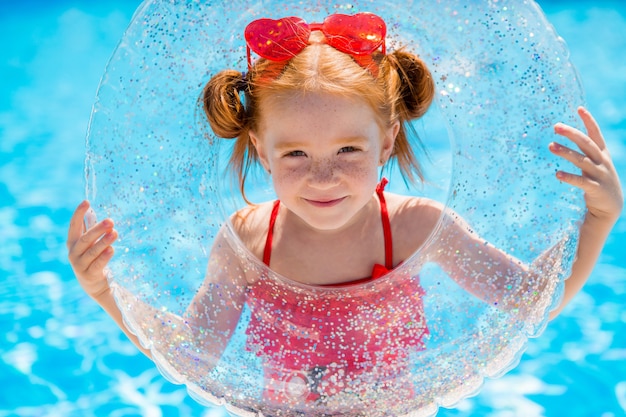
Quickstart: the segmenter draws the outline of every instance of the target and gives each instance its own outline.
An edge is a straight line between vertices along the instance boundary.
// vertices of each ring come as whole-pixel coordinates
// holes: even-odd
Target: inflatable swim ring
[[[158,367],[169,380],[186,385],[192,397],[203,403],[224,405],[236,415],[435,415],[439,406],[449,407],[478,391],[485,377],[497,377],[516,365],[529,337],[537,336],[543,330],[549,310],[560,300],[563,279],[568,275],[577,242],[577,224],[584,210],[581,195],[553,179],[557,161],[547,150],[555,121],[579,125],[572,115],[584,98],[565,46],[536,4],[529,1],[417,2],[402,7],[390,1],[315,2],[310,5],[235,0],[218,2],[146,1],[138,10],[106,68],[94,105],[87,142],[86,176],[88,196],[99,215],[115,218],[120,237],[108,277],[127,324],[151,352]],[[326,289],[297,284],[268,270],[243,247],[228,222],[228,215],[245,204],[223,174],[231,142],[216,139],[198,113],[197,98],[211,75],[225,68],[246,69],[244,26],[258,17],[306,16],[308,21],[320,21],[329,14],[372,11],[388,22],[388,48],[404,45],[424,58],[434,74],[438,92],[437,106],[416,124],[418,130],[443,122],[448,133],[438,130],[423,137],[439,165],[439,154],[450,148],[449,175],[442,190],[434,186],[448,208],[457,212],[485,239],[529,264],[548,283],[518,300],[529,308],[505,312],[476,299],[459,288],[436,266],[428,262],[430,254],[447,246],[442,232],[448,225],[443,218],[425,245],[385,278],[358,287]],[[262,359],[246,346],[250,312],[246,306],[228,345],[218,354],[205,349],[192,335],[204,334],[210,341],[211,329],[197,328],[183,318],[190,301],[207,276],[207,262],[218,232],[243,266],[270,281],[278,297],[286,293],[338,302],[364,300],[385,305],[381,295],[407,286],[418,273],[426,295],[413,294],[423,302],[429,333],[423,348],[409,354],[410,363],[401,373],[386,369],[384,364],[347,387],[339,377],[340,393],[323,400],[305,401],[308,386],[299,375],[287,374],[276,387],[291,399],[280,405],[266,402]],[[261,173],[249,181],[247,195],[253,201],[274,199],[268,179]],[[363,322],[374,331],[382,331],[379,319]],[[429,188],[407,192],[430,195]],[[260,318],[276,323],[282,316]],[[551,257],[539,256],[551,247]],[[221,301],[229,309],[227,293]],[[384,317],[393,329],[393,317]]]

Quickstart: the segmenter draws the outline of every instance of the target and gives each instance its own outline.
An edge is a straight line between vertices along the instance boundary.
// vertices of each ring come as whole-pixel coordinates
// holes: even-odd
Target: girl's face
[[[378,167],[383,165],[390,157],[399,127],[397,123],[386,129],[381,129],[370,106],[363,100],[320,93],[312,93],[269,100],[262,108],[259,130],[249,133],[263,165],[271,174],[276,194],[284,205],[312,228],[320,230],[337,230],[350,223],[372,198],[378,181]]]

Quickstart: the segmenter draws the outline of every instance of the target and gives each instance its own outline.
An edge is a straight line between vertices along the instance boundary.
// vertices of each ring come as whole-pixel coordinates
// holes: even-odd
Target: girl
[[[242,193],[249,166],[259,162],[271,176],[278,201],[246,206],[230,217],[235,231],[248,250],[277,273],[296,282],[318,287],[345,286],[376,280],[411,256],[424,242],[442,215],[456,217],[436,201],[384,193],[385,180],[379,181],[379,168],[395,160],[407,181],[422,180],[421,168],[407,139],[406,123],[422,116],[430,106],[435,89],[429,70],[420,58],[403,50],[385,53],[385,23],[374,14],[361,13],[354,16],[331,15],[321,24],[307,24],[300,18],[262,19],[249,23],[245,33],[248,49],[248,73],[228,69],[212,77],[202,95],[206,115],[216,136],[237,139],[230,162],[238,177]],[[193,334],[197,344],[218,359],[236,325],[245,302],[253,314],[248,329],[248,347],[264,359],[266,403],[331,403],[347,393],[361,395],[358,382],[373,374],[380,387],[390,369],[401,369],[409,351],[422,349],[428,331],[422,309],[422,291],[416,278],[389,290],[381,307],[377,298],[339,296],[312,298],[242,266],[221,232],[216,238],[208,266],[207,276],[184,317],[196,329],[204,329],[211,336]],[[555,317],[585,283],[623,206],[621,186],[599,128],[589,112],[580,107],[579,112],[588,134],[563,124],[555,124],[555,133],[573,142],[581,151],[553,142],[549,150],[581,169],[581,174],[557,172],[556,179],[583,189],[588,210],[580,230],[578,251],[561,305],[550,314]],[[519,261],[483,241],[457,217],[444,232],[443,240],[451,245],[430,258],[463,287],[481,299],[507,309],[518,308],[525,289],[518,285],[507,291],[512,278],[529,270]],[[83,289],[110,314],[139,349],[150,355],[127,329],[112,296],[104,270],[112,255],[117,234],[112,219],[105,219],[86,231],[83,222],[89,203],[80,203],[71,221],[67,242],[70,262]],[[494,265],[479,281],[480,271],[468,270],[473,265]],[[262,57],[252,64],[251,51]]]

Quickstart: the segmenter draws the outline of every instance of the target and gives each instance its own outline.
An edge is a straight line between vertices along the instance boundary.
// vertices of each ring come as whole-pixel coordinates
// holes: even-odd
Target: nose
[[[309,176],[309,182],[310,186],[320,189],[328,189],[337,185],[338,183],[337,167],[332,159],[320,159],[322,160],[313,161],[310,167]]]

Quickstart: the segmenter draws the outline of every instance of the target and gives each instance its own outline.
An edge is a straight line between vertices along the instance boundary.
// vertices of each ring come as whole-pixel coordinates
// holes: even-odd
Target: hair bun
[[[405,112],[404,117],[408,120],[418,118],[424,115],[430,106],[434,97],[435,91],[435,85],[431,74],[424,61],[414,54],[408,53],[402,50],[398,50],[388,55],[391,65],[396,69],[399,79],[399,83],[398,87],[401,99],[404,105],[398,110]]]
[[[205,87],[202,94],[203,108],[213,132],[218,136],[222,138],[236,138],[247,128],[247,120],[245,107],[240,96],[240,91],[245,90],[246,84],[242,73],[235,70],[224,70],[212,77]]]

